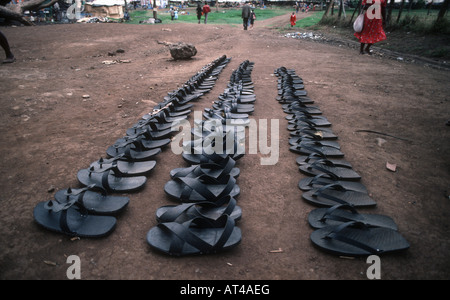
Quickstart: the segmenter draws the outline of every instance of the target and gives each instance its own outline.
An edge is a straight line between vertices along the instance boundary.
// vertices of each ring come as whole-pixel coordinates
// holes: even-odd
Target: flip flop
[[[172,106],[172,110],[177,112],[182,111],[186,111],[190,109],[194,106],[192,103],[182,103],[178,98],[174,97],[166,101],[159,103],[153,107],[153,109],[158,111],[158,110],[162,109],[167,106],[170,105]]]
[[[297,90],[293,88],[284,88],[286,89],[279,90],[278,94],[281,95],[285,96],[286,95],[293,97],[306,97],[308,94],[306,90]]]
[[[344,204],[351,205],[355,207],[375,206],[376,202],[366,193],[356,192],[358,191],[347,190],[342,186],[338,184],[335,183],[323,186],[317,189],[313,189],[309,191],[302,193],[302,198],[306,201],[310,203],[315,205],[329,207],[333,206],[337,204]]]
[[[133,192],[143,188],[146,182],[147,178],[144,176],[122,177],[116,176],[113,171],[109,170],[102,172],[96,172],[89,169],[82,169],[77,172],[77,177],[80,183],[86,186],[94,185],[103,189],[109,192],[116,192],[120,193],[127,192]]]
[[[122,177],[146,175],[153,170],[157,162],[153,160],[147,161],[135,161],[137,162],[122,160],[125,155],[120,155],[109,159],[105,159],[101,158],[98,161],[91,163],[90,168],[91,169],[96,172],[102,172],[108,169],[116,170],[115,174],[122,176]]]
[[[339,180],[344,180],[357,181],[361,179],[361,176],[350,167],[344,162],[335,164],[335,161],[331,161],[327,159],[320,159],[310,164],[304,164],[299,166],[299,170],[303,173],[309,176],[316,176],[320,174],[324,174],[331,175]]]
[[[170,171],[170,175],[172,179],[179,177],[198,177],[204,175],[217,179],[219,179],[227,175],[230,175],[235,178],[238,178],[240,174],[240,168],[234,167],[236,163],[232,158],[228,156],[223,162],[219,163],[204,163],[197,165],[193,165],[189,167],[185,168],[177,168]]]
[[[276,98],[277,101],[282,104],[296,104],[298,103],[303,105],[307,105],[314,104],[314,102],[311,98],[304,96],[296,96],[292,94],[289,94],[281,93]]]
[[[292,80],[289,80],[278,83],[277,88],[280,89],[288,88],[292,88],[296,90],[301,90],[305,88],[303,82],[297,82],[299,81],[293,82]]]
[[[207,108],[205,108],[203,115],[207,120],[214,119],[220,119],[218,120],[225,119],[248,119],[248,114],[240,113],[233,113],[229,111],[225,112],[220,110],[215,110]]]
[[[323,173],[318,175],[314,177],[307,177],[300,180],[298,184],[299,189],[303,191],[308,191],[313,189],[317,189],[326,185],[333,184],[337,184],[341,185],[344,189],[368,194],[367,188],[362,183],[353,181],[341,181],[337,178],[331,175]]]
[[[322,145],[326,145],[334,147],[339,149],[340,147],[339,143],[335,141],[338,138],[324,138],[322,133],[321,132],[303,129],[301,135],[293,136],[289,139],[289,143],[292,147],[293,146],[300,144],[302,141],[307,142],[314,142],[319,141]]]
[[[95,187],[95,184],[87,187],[79,189],[74,189],[70,188],[57,191],[54,196],[56,201],[61,204],[69,203],[72,201],[76,201],[78,205],[84,207],[89,214],[110,215],[114,215],[120,212],[129,204],[129,197],[107,195],[106,191]],[[95,192],[100,189],[101,193]]]
[[[113,146],[113,147],[118,148],[124,147],[129,144],[132,144],[139,143],[139,149],[143,149],[148,150],[165,147],[169,144],[170,144],[171,140],[170,138],[158,139],[154,139],[151,137],[146,137],[145,134],[136,134],[138,135],[130,136],[125,136],[121,138],[117,139]]]
[[[327,127],[332,125],[325,117],[321,116],[309,116],[305,114],[300,113],[296,113],[293,118],[288,121],[289,125],[290,123],[292,127],[298,126],[296,127],[300,126],[304,127],[304,123],[310,124],[315,127]],[[288,125],[288,129],[290,128]]]
[[[162,152],[160,148],[151,149],[147,150],[139,142],[135,141],[123,147],[118,147],[112,146],[108,147],[106,153],[111,157],[115,157],[123,154],[123,160],[136,161],[141,161],[150,160],[158,154]]]
[[[320,115],[323,113],[322,112],[318,107],[305,105],[300,102],[294,102],[292,103],[283,105],[283,111],[288,114],[289,114],[286,118],[287,120],[291,120],[295,118],[295,114],[298,113],[305,113],[311,115]]]
[[[127,129],[126,134],[127,136],[134,137],[143,135],[144,137],[148,139],[155,140],[167,138],[173,134],[172,127],[161,130],[158,127],[155,122],[147,122],[144,126],[138,127],[134,127]],[[172,121],[174,122],[169,122],[172,124],[177,121]]]
[[[162,109],[168,111],[168,116],[173,117],[187,116],[188,115],[192,112],[190,109],[180,110],[176,110],[174,106],[173,105],[169,105],[165,107]]]
[[[239,93],[236,94],[231,92],[226,92],[218,96],[218,99],[224,101],[234,101],[238,103],[239,104],[251,104],[255,102],[256,100],[256,95],[252,94],[246,95],[242,95]]]
[[[164,253],[171,255],[181,256],[199,254],[210,254],[230,249],[238,245],[241,240],[241,230],[235,226],[233,219],[226,215],[222,215],[219,219],[212,221],[208,219],[196,218],[181,224],[174,222],[160,223],[156,226],[150,229],[147,235],[146,240],[150,246]]]
[[[219,110],[224,112],[227,113],[235,114],[241,116],[240,118],[245,119],[243,118],[248,118],[248,114],[250,114],[254,112],[254,108],[247,108],[239,107],[239,105],[251,105],[249,104],[243,104],[231,103],[227,105],[223,105]]]
[[[192,83],[190,83],[192,90],[190,93],[186,93],[186,91],[181,90],[175,91],[177,92],[170,93],[166,96],[164,98],[165,101],[170,101],[175,99],[181,104],[186,104],[190,102],[198,100],[198,99],[209,91],[205,90],[205,91],[195,89],[195,85]]]
[[[324,155],[317,153],[312,153],[309,155],[305,155],[299,156],[296,158],[296,162],[299,166],[312,164],[316,162],[316,161],[325,160],[326,163],[326,160],[330,161],[334,166],[350,168],[352,168],[352,167],[351,163],[345,160],[341,159],[329,159]]]
[[[291,131],[290,136],[294,137],[301,136],[306,134],[311,135],[318,135],[321,139],[326,140],[338,139],[338,136],[334,134],[330,128],[321,127],[319,128],[305,124],[306,126],[297,130],[293,131]]]
[[[326,251],[337,255],[352,256],[366,256],[374,254],[377,255],[392,252],[407,250],[410,246],[406,240],[398,231],[381,227],[370,227],[366,226],[362,223],[354,222],[348,222],[337,226],[329,226],[324,228],[318,229],[311,234],[310,238],[313,244]]]
[[[237,125],[233,126],[224,124],[219,120],[213,119],[211,120],[194,121],[194,128],[191,129],[191,132],[194,137],[198,137],[204,139],[210,137],[220,136],[224,136],[231,133],[243,133],[245,130],[245,126]]]
[[[178,205],[173,205],[163,206],[157,209],[156,216],[158,222],[172,222],[183,223],[197,217],[216,220],[223,215],[229,215],[235,222],[241,219],[242,211],[240,207],[236,205],[236,200],[229,196],[220,199],[216,202],[205,201],[194,203],[185,203]]]
[[[162,124],[177,122],[182,120],[187,119],[188,116],[186,115],[175,117],[170,117],[164,110],[161,110],[154,112],[144,115],[141,119],[141,126],[136,128],[133,127],[127,130],[127,134],[130,135],[136,134],[141,128],[148,125],[152,126],[156,126],[157,127],[152,127],[149,129],[154,130],[166,130],[167,128],[168,127],[161,128]]]
[[[238,108],[243,109],[252,109],[254,108],[254,104],[242,104],[237,102],[237,100],[233,99],[232,100],[222,101],[224,100],[219,100],[214,102],[213,104],[213,108],[216,109],[220,110],[222,107],[232,105],[232,104],[237,105]]]
[[[344,153],[339,150],[339,148],[334,147],[321,144],[322,143],[318,141],[315,141],[311,142],[302,142],[299,144],[295,146],[290,146],[289,150],[295,153],[302,154],[306,154],[308,155],[314,153],[318,153],[322,155],[324,155],[328,158],[340,158],[344,157]]]
[[[219,110],[227,112],[228,111],[234,113],[240,113],[238,114],[246,113],[246,114],[255,112],[254,111],[254,106],[251,104],[238,104],[236,100],[233,104],[233,102],[223,101],[219,101],[215,103],[214,103],[212,107],[216,110]]]
[[[168,106],[165,106],[160,109],[153,109],[153,111],[142,116],[141,121],[145,121],[147,126],[150,123],[155,123],[160,124],[176,122],[177,121],[187,119],[190,112],[189,108],[186,111],[185,109],[183,114],[178,116],[172,116],[164,109]],[[187,105],[187,103],[183,102],[182,105]],[[152,128],[153,131],[156,128]],[[159,131],[162,128],[158,128]]]
[[[364,214],[358,213],[354,207],[347,205],[338,204],[329,208],[318,208],[311,211],[308,216],[308,221],[311,227],[317,229],[323,228],[327,226],[335,226],[343,223],[352,221],[364,223],[366,225],[372,227],[382,227],[394,230],[398,230],[396,223],[388,216],[377,214]]]
[[[34,219],[36,223],[48,230],[72,236],[86,237],[90,238],[106,236],[114,230],[116,225],[116,218],[112,216],[89,215],[86,210],[77,206],[76,201],[73,201],[69,203],[61,204],[54,200],[43,202],[41,202],[36,205],[33,212]]]
[[[196,178],[186,177],[177,177],[167,182],[164,187],[164,191],[170,196],[182,202],[196,202],[207,201],[214,202],[226,196],[230,196],[236,198],[240,193],[240,189],[233,176],[227,175],[219,179],[212,178],[205,175],[203,175]]]
[[[320,146],[324,146],[333,147],[337,149],[340,149],[340,145],[337,141],[331,140],[326,140],[318,137],[310,136],[304,135],[306,136],[301,136],[293,137],[289,139],[289,144],[292,146],[296,146],[303,142],[304,143],[311,143],[320,142]]]
[[[142,129],[150,123],[152,123],[154,127],[155,126],[156,130],[161,131],[169,129],[171,129],[174,122],[162,122],[157,120],[153,118],[149,119],[145,119],[145,114],[140,120],[131,127],[127,129],[126,134],[129,136],[134,136],[139,135],[142,131]]]
[[[184,149],[182,156],[184,159],[192,164],[198,164],[211,162],[220,163],[224,160],[229,156],[236,161],[244,156],[245,152],[241,145],[242,143],[239,142],[236,130],[234,133],[230,131],[223,138],[223,145],[217,145],[217,150],[215,145],[216,139],[205,139],[201,141],[190,141],[182,145]],[[219,140],[220,142],[220,135]]]
[[[245,155],[240,153],[228,154],[224,151],[226,153],[221,153],[219,154],[215,153],[209,154],[204,151],[200,154],[182,153],[182,156],[185,161],[191,164],[195,164],[196,165],[204,163],[221,163],[226,159],[229,157],[236,161],[243,157]]]
[[[199,164],[206,163],[222,163],[229,155],[225,153],[223,154],[219,154],[215,153],[209,154],[203,152],[202,154],[196,154],[182,153],[182,155],[183,159],[189,163],[197,165]]]

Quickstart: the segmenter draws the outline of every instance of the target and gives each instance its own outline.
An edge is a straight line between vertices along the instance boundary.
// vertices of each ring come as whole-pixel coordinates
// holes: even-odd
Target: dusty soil
[[[14,64],[0,66],[1,135],[0,272],[0,279],[66,279],[67,257],[75,254],[81,258],[81,279],[265,279],[366,279],[366,258],[347,259],[326,253],[313,246],[309,238],[312,231],[307,222],[307,215],[315,207],[303,201],[296,183],[305,176],[300,173],[295,162],[297,155],[289,151],[287,121],[279,103],[275,99],[277,92],[274,70],[282,66],[294,69],[305,82],[306,90],[331,123],[346,158],[360,175],[378,207],[359,211],[387,215],[393,218],[411,247],[406,252],[381,256],[381,279],[448,279],[450,274],[450,172],[450,127],[445,124],[450,118],[450,77],[448,71],[376,56],[362,56],[353,48],[286,38],[272,27],[288,20],[287,15],[271,20],[257,22],[253,30],[245,31],[239,26],[184,24],[135,25],[115,24],[83,24],[3,28],[18,59]],[[149,229],[156,225],[155,212],[158,207],[175,203],[164,194],[163,186],[169,179],[169,170],[189,164],[167,148],[156,157],[157,164],[143,190],[129,195],[130,203],[125,212],[118,217],[118,225],[110,236],[99,239],[75,239],[42,229],[33,221],[33,209],[38,202],[51,199],[57,190],[79,186],[76,173],[105,155],[106,149],[169,92],[175,89],[203,67],[221,55],[232,57],[213,90],[195,103],[195,110],[201,111],[212,103],[225,88],[232,71],[246,58],[256,63],[252,74],[257,98],[253,119],[279,119],[280,158],[277,164],[265,167],[260,164],[261,154],[247,154],[237,163],[242,172],[237,181],[242,191],[237,200],[244,214],[238,225],[242,231],[242,243],[233,250],[216,255],[176,258],[157,253],[148,246],[145,237]],[[165,47],[155,41],[188,42],[196,45],[199,54],[189,61],[174,61]],[[107,65],[101,63],[113,58],[132,62]],[[123,48],[126,52],[110,58],[107,53]],[[386,162],[398,165],[395,173],[386,169]],[[402,138],[364,132],[357,130],[373,130]]]

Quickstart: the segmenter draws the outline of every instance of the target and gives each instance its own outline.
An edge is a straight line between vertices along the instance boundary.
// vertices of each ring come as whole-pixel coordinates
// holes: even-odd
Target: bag
[[[363,31],[364,25],[364,15],[365,15],[363,11],[361,13],[356,19],[353,24],[353,28],[355,32],[359,33]]]

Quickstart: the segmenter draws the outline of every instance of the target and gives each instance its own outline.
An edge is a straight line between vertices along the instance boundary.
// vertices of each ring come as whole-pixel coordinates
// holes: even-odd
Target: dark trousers
[[[248,20],[250,19],[246,18],[243,18],[243,22],[244,30],[247,30],[248,24]]]

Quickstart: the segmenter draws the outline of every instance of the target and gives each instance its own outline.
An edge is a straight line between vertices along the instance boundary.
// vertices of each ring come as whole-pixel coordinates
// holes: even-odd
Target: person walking
[[[251,12],[250,7],[248,4],[248,2],[245,2],[244,7],[243,5],[242,12],[243,24],[244,30],[247,30],[250,16]]]
[[[7,39],[5,35],[0,31],[0,44],[1,46],[4,50],[6,55],[6,59],[2,61],[4,62],[2,63],[12,63],[16,61],[16,59],[12,52],[11,52],[9,44]]]
[[[290,17],[290,20],[291,28],[296,25],[296,16],[294,12],[293,11]]]
[[[207,4],[206,3],[203,7],[203,11],[202,9],[204,16],[204,23],[207,24],[207,20],[208,14],[211,10],[209,5]]]
[[[361,6],[364,11],[364,26],[362,32],[359,33],[355,32],[354,35],[359,40],[360,44],[360,54],[367,54],[371,55],[370,47],[375,43],[382,41],[386,39],[386,35],[384,29],[386,17],[386,0],[363,0]]]
[[[253,9],[252,8],[250,15],[250,29],[253,29],[255,20],[256,19],[256,15]]]
[[[197,2],[197,6],[196,10],[198,22],[199,25],[201,23],[202,9],[201,3],[199,2]]]

